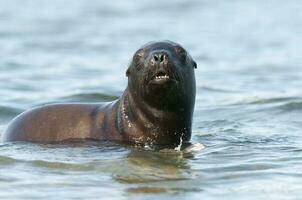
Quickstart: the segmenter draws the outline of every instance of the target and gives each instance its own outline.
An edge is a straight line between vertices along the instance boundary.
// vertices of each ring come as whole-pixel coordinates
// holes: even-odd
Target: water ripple
[[[78,94],[74,94],[67,96],[62,97],[58,99],[58,101],[69,102],[103,102],[112,101],[118,98],[119,98],[119,96],[115,96],[106,94],[98,93],[80,93]]]

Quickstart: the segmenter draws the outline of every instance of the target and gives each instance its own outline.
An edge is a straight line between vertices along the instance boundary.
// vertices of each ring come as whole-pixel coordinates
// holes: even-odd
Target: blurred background
[[[112,144],[98,144],[76,145],[72,147],[23,144],[0,143],[0,197],[5,199],[26,197],[31,199],[43,197],[50,198],[97,198],[101,194],[108,199],[141,199],[168,198],[213,199],[221,197],[225,199],[294,199],[301,195],[302,144],[302,62],[301,58],[302,44],[302,2],[297,0],[286,1],[276,0],[174,0],[109,1],[85,0],[0,0],[0,136],[11,119],[24,110],[42,104],[57,102],[97,102],[113,100],[121,95],[127,84],[125,71],[134,52],[146,42],[166,39],[177,42],[185,47],[198,64],[196,72],[197,90],[192,143],[205,143],[206,149],[189,156],[180,151],[159,152],[155,150],[123,147]]]

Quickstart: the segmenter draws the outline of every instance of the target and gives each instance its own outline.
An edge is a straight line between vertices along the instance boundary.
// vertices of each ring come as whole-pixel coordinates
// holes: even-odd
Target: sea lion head
[[[136,51],[130,64],[126,72],[128,79],[128,88],[133,97],[139,102],[144,102],[158,109],[173,111],[180,111],[186,109],[193,110],[195,99],[195,77],[194,70],[197,66],[196,63],[185,49],[179,44],[169,41],[159,41],[157,42],[151,42],[146,44]]]

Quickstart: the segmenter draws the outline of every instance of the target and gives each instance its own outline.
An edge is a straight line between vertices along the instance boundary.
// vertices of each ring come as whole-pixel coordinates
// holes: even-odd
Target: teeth
[[[163,75],[165,76],[158,76],[154,77],[158,80],[159,79],[169,79],[169,76],[167,75]]]

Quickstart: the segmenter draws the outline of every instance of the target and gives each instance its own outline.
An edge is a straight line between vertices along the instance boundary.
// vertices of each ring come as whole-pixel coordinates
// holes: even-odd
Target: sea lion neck
[[[151,105],[146,100],[142,99],[137,96],[133,96],[127,87],[124,94],[124,99],[128,102],[129,106],[127,107],[131,113],[132,112],[138,119],[144,119],[144,121],[151,123],[165,123],[171,120],[174,121],[178,118],[180,117],[178,116],[185,113],[185,109],[177,110],[169,110]]]
[[[132,96],[127,87],[124,93],[120,102],[119,111],[120,122],[121,132],[124,138],[130,142],[138,143],[145,144],[143,143],[156,144],[179,144],[181,140],[186,141],[190,139],[191,133],[191,117],[189,113],[183,113],[167,111],[158,109],[151,106],[144,102],[138,102],[135,96]]]

